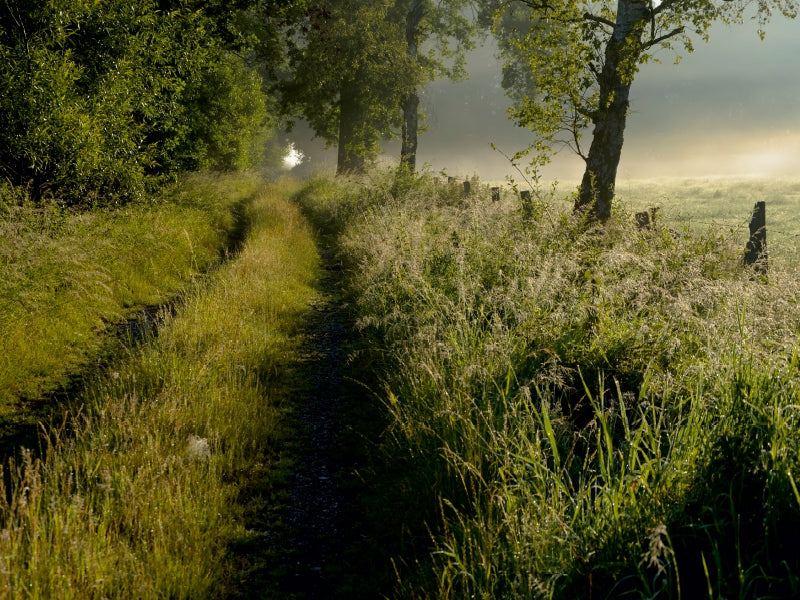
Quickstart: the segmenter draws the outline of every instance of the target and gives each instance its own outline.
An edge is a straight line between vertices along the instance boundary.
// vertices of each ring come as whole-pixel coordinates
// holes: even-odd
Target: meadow
[[[470,198],[457,187],[378,172],[361,181],[320,177],[300,185],[238,176],[190,178],[158,201],[86,214],[43,206],[4,207],[2,325],[8,396],[48,394],[79,374],[82,381],[41,421],[41,449],[24,449],[5,463],[0,494],[0,598],[218,598],[278,594],[268,532],[283,502],[281,488],[295,455],[292,413],[306,383],[297,379],[309,310],[335,296],[349,326],[347,377],[358,390],[349,424],[369,452],[359,458],[360,507],[371,529],[362,561],[384,571],[359,585],[357,573],[345,573],[340,597],[374,597],[373,581],[391,598],[791,598],[800,595],[800,555],[794,537],[800,526],[800,291],[792,256],[777,248],[766,277],[742,266],[742,228],[755,201],[766,198],[778,230],[791,237],[798,184],[708,181],[656,187],[656,183],[621,184],[619,209],[603,228],[573,216],[570,199],[562,192],[537,191],[529,212],[510,191],[492,203],[488,187],[475,180]],[[146,305],[166,303],[158,328],[132,343],[110,335],[116,325]],[[655,227],[638,230],[632,213],[660,205]],[[320,290],[320,249],[331,256],[330,290]],[[13,400],[5,404],[6,415],[27,418]]]
[[[255,177],[227,177],[194,176],[165,191],[161,196],[120,207],[90,211],[65,209],[54,202],[34,203],[8,188],[0,189],[0,390],[0,414],[13,413],[18,399],[34,399],[69,384],[70,375],[101,358],[116,324],[145,307],[156,306],[174,299],[195,279],[219,262],[233,238],[240,234],[236,216],[255,193],[260,181]]]
[[[710,228],[722,229],[729,238],[737,240],[743,247],[749,235],[748,224],[755,202],[766,201],[768,246],[771,257],[790,266],[797,266],[800,262],[800,181],[793,179],[742,179],[710,178],[706,179],[661,179],[620,182],[617,192],[622,206],[644,210],[652,206],[658,206],[672,227],[690,227],[697,231]]]
[[[374,177],[366,187],[319,180],[308,185],[301,201],[315,220],[336,232],[357,341],[354,363],[392,418],[383,438],[388,465],[403,464],[403,484],[388,489],[386,503],[404,491],[405,513],[425,520],[424,528],[406,522],[406,531],[429,531],[426,549],[394,559],[398,580],[394,598],[711,598],[796,597],[800,592],[800,558],[794,534],[800,524],[798,398],[800,390],[800,287],[789,263],[774,261],[766,278],[741,266],[743,241],[729,231],[747,218],[760,191],[738,183],[725,187],[718,182],[664,189],[622,187],[623,204],[604,228],[588,226],[570,213],[568,200],[540,192],[527,218],[513,194],[491,203],[487,189],[465,200],[459,187],[437,186],[430,179],[402,182]],[[662,217],[651,230],[637,230],[631,212],[654,204],[662,205]],[[688,212],[690,198],[697,218],[712,221],[683,227],[668,201]],[[793,184],[771,199],[787,209],[798,188]],[[697,202],[718,197],[725,205]],[[742,208],[732,208],[733,189]]]

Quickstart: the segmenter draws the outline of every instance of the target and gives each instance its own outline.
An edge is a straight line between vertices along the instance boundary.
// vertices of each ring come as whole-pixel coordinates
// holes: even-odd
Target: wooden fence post
[[[523,212],[523,216],[525,220],[531,220],[533,215],[533,208],[531,192],[528,190],[522,190],[520,195],[522,202]]]
[[[750,237],[746,245],[744,260],[745,265],[752,265],[757,272],[763,275],[767,273],[768,261],[766,234],[765,201],[760,201],[755,204],[753,213],[749,225]]]

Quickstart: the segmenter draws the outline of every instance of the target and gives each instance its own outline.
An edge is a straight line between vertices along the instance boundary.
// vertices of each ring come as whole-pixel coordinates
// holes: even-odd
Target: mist
[[[644,65],[633,83],[630,109],[618,179],[642,179],[658,177],[800,177],[800,24],[777,16],[766,28],[766,40],[759,40],[754,21],[733,27],[713,26],[709,44],[697,40],[694,54],[684,54],[678,65],[673,54],[663,52],[657,56],[663,62]],[[506,157],[530,145],[532,133],[515,125],[506,115],[509,103],[501,86],[501,65],[492,39],[481,47],[468,53],[469,80],[456,83],[442,80],[430,84],[421,94],[421,106],[426,115],[427,130],[419,137],[418,164],[424,168],[457,176],[477,175],[486,180],[503,180],[507,176],[520,177]],[[324,150],[324,146],[302,125],[291,136],[297,147],[307,158],[309,168],[335,168],[335,149]],[[544,171],[544,178],[578,182],[583,172],[583,160],[564,148]],[[384,145],[387,160],[396,161],[400,145],[391,142]],[[587,148],[592,138],[588,131],[583,140]],[[493,143],[502,153],[491,149]]]

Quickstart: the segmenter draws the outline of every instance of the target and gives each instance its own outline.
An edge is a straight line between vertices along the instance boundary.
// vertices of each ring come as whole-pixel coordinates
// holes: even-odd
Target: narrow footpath
[[[352,466],[342,460],[344,401],[343,377],[345,329],[340,315],[332,306],[315,308],[312,332],[307,341],[307,362],[303,371],[309,386],[308,394],[298,403],[299,451],[294,471],[287,485],[288,503],[284,511],[284,527],[285,575],[281,583],[282,591],[303,598],[334,598],[344,573],[345,540],[352,534],[344,517],[352,501],[343,491],[343,480],[352,476]]]
[[[296,431],[293,471],[286,482],[283,505],[271,519],[279,525],[268,536],[271,557],[269,598],[321,600],[334,599],[380,598],[388,596],[389,591],[379,589],[393,579],[390,561],[375,547],[374,524],[370,525],[364,510],[364,498],[368,496],[361,470],[367,468],[364,448],[370,444],[363,432],[365,416],[375,410],[366,406],[365,390],[347,378],[348,338],[346,319],[336,298],[337,276],[329,258],[325,257],[325,275],[319,285],[326,291],[326,300],[313,308],[308,327],[299,374],[304,392],[292,402]]]

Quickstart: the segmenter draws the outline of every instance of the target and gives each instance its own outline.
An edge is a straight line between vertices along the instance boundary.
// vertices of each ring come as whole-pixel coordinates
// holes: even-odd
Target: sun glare
[[[285,155],[283,159],[283,166],[286,170],[290,170],[302,163],[305,157],[301,151],[295,148],[294,144],[290,143],[287,147]]]

